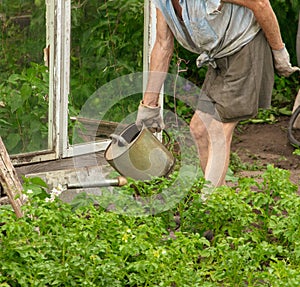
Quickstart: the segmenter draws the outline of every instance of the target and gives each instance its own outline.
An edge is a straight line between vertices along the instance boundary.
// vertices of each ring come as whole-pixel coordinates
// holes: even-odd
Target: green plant
[[[32,63],[30,68],[25,69],[21,74],[13,74],[0,85],[0,100],[1,104],[0,115],[0,135],[3,139],[9,153],[15,153],[42,150],[47,148],[48,124],[48,72],[45,66]]]
[[[39,63],[43,63],[43,50],[45,47],[46,34],[45,19],[45,2],[13,0],[11,1],[3,0],[0,7],[1,23],[1,38],[0,61],[0,74],[2,79],[7,79],[12,74],[20,74],[25,68],[29,68],[31,62]]]
[[[279,77],[275,74],[275,81],[272,98],[272,107],[277,108],[278,112],[283,111],[284,111],[284,107],[285,108],[290,111],[290,115],[291,115],[291,111],[293,107],[293,103],[296,96],[299,88],[298,85],[298,78],[295,74],[288,78]]]
[[[296,155],[300,156],[300,148],[296,148],[293,152],[294,155]]]
[[[134,72],[142,71],[143,31],[143,2],[135,0],[129,0],[113,1],[105,0],[99,1],[93,0],[91,1],[72,1],[72,40],[71,63],[71,96],[70,100],[73,106],[79,109],[92,94],[99,88],[106,83],[118,77]]]
[[[156,215],[139,217],[122,215],[107,211],[102,207],[92,202],[74,209],[71,205],[61,202],[56,196],[52,201],[46,192],[47,188],[40,179],[26,179],[24,186],[27,202],[23,209],[25,217],[17,219],[12,210],[5,209],[1,210],[0,231],[0,285],[5,286],[117,286],[121,287],[152,286],[180,287],[199,286],[213,287],[220,286],[297,286],[300,279],[299,258],[300,260],[299,233],[300,199],[296,192],[297,187],[289,182],[289,172],[269,166],[262,178],[262,183],[250,178],[241,178],[235,188],[223,187],[216,189],[205,204],[201,199],[200,194],[203,183],[202,179],[195,183],[186,197],[173,209]],[[169,225],[174,215],[180,216],[180,222],[175,225]],[[131,193],[130,186],[122,188],[124,193]],[[154,186],[148,192],[155,193],[156,186]],[[139,193],[142,188],[150,186],[139,185]],[[206,236],[209,229],[211,236]]]

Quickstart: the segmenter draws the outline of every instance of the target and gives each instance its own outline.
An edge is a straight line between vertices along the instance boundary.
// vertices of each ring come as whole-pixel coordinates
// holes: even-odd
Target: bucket
[[[142,130],[139,130],[135,124],[131,124],[118,135],[114,134],[111,135],[112,140],[104,154],[106,161],[123,176],[132,178],[136,180],[148,180],[154,177],[159,177],[168,175],[174,166],[175,160],[171,152],[155,137],[151,131],[144,127]]]

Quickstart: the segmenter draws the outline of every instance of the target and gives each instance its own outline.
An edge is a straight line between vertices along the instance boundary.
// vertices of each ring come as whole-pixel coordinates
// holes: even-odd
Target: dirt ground
[[[292,173],[290,178],[292,182],[298,185],[298,190],[300,193],[300,156],[292,155],[295,148],[290,145],[287,135],[287,129],[289,121],[289,117],[280,117],[276,123],[272,124],[255,124],[239,125],[235,132],[232,144],[232,151],[236,153],[243,162],[259,166],[265,166],[269,164],[275,164],[273,166],[288,170]],[[245,171],[241,173],[245,176],[252,176],[259,177],[260,172]],[[300,137],[298,137],[298,130],[294,137],[300,141]]]

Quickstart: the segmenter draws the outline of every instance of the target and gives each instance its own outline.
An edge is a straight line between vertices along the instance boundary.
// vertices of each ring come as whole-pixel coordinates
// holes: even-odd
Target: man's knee
[[[192,118],[190,124],[190,130],[194,138],[197,139],[204,137],[206,134],[207,136],[207,128],[205,123],[201,118],[199,114],[199,113],[196,112]]]

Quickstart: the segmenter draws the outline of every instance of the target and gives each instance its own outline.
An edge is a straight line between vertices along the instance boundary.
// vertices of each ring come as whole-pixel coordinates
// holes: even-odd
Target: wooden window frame
[[[68,97],[70,90],[70,56],[71,34],[71,0],[46,0],[46,44],[49,54],[48,62],[49,64],[49,108],[48,149],[43,151],[12,155],[11,159],[14,165],[21,165],[65,158],[72,157],[105,150],[111,140],[106,140],[74,145],[70,145],[68,141]],[[150,52],[153,46],[154,42],[156,23],[156,17],[155,8],[151,0],[146,0],[144,6],[144,30],[143,71],[149,71]],[[144,77],[144,88],[147,80]]]

